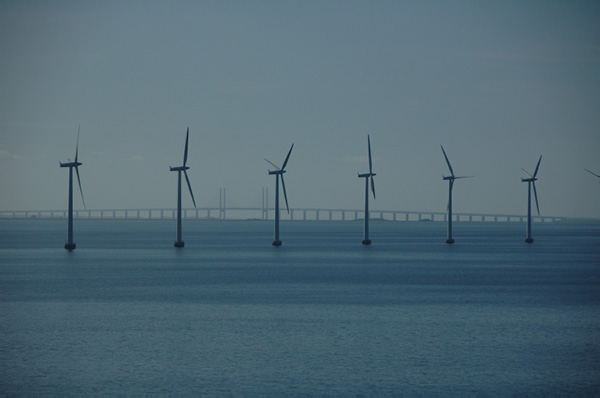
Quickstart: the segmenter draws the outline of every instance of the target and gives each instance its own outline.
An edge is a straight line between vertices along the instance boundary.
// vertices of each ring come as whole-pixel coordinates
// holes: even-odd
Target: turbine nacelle
[[[376,173],[365,173],[363,174],[358,174],[358,176],[359,178],[372,177],[376,175]]]
[[[169,166],[171,172],[172,171],[185,171],[190,169],[190,167],[186,166],[173,167]]]
[[[271,175],[280,175],[286,173],[286,170],[277,170],[271,171],[273,170],[268,170],[268,174]]]
[[[457,179],[472,178],[475,176],[443,176],[443,180],[448,180],[453,181]]]
[[[60,163],[60,167],[77,167],[82,165],[82,163],[80,162],[74,161],[76,162],[65,162],[67,163],[58,162]]]

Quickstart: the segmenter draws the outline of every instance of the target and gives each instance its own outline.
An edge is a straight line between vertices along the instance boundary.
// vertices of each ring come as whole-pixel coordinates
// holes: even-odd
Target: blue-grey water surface
[[[525,244],[523,223],[455,223],[455,245],[445,245],[445,224],[434,222],[372,222],[371,230],[372,246],[361,246],[361,222],[282,222],[281,229],[282,248],[271,247],[272,223],[257,221],[186,221],[183,232],[186,248],[173,248],[175,222],[164,220],[75,220],[75,252],[63,250],[67,227],[64,220],[0,220],[0,394],[13,393],[103,394],[124,393],[371,394],[600,394],[600,225],[534,224],[534,244]]]

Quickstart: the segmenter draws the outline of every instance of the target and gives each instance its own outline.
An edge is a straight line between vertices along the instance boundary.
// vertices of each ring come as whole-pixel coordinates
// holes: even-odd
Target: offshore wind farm
[[[184,174],[194,207],[196,219],[199,219],[199,212],[195,201],[187,171],[189,167],[187,166],[189,139],[189,127],[187,127],[182,166],[175,167],[169,166],[170,171],[178,171],[177,200],[176,219],[176,240],[174,244],[175,248],[183,248],[185,244],[182,238],[182,215],[181,172]],[[280,221],[279,184],[280,178],[287,212],[292,220],[294,215],[290,211],[285,183],[283,175],[295,144],[292,144],[281,167],[278,166],[266,158],[264,160],[276,169],[268,170],[268,174],[276,177],[275,185],[274,224],[274,231],[272,245],[278,247],[282,245],[280,238]],[[362,245],[370,245],[369,230],[370,211],[369,206],[369,188],[375,200],[375,189],[371,145],[370,134],[367,134],[367,148],[369,173],[357,173],[358,177],[365,179],[365,196],[363,216],[364,228]],[[73,219],[72,168],[76,170],[81,195],[83,201],[83,196],[78,168],[82,163],[78,162],[79,138],[79,127],[76,146],[75,161],[67,163],[60,163],[60,167],[69,167],[69,196],[67,216],[68,232],[68,237],[65,249],[74,250],[76,246],[73,241]],[[450,172],[450,176],[443,176],[443,180],[448,181],[449,184],[446,221],[447,225],[447,233],[446,244],[454,244],[452,227],[453,223],[452,200],[453,186],[456,179],[472,178],[474,176],[455,176],[454,171],[444,148],[440,145],[446,163]],[[529,178],[521,178],[522,182],[528,182],[528,201],[526,223],[526,243],[533,243],[532,233],[531,194],[532,186],[534,194],[538,216],[540,215],[536,186],[537,177],[542,157],[540,156],[533,175],[522,169]],[[225,189],[221,187],[219,199],[219,217],[224,219],[226,214],[225,203]],[[261,207],[261,215],[263,219],[268,218],[268,194],[263,188]],[[393,221],[397,220],[398,212],[393,211]],[[342,220],[345,220],[345,211],[341,210]],[[150,209],[147,214],[150,219],[153,212]],[[100,218],[104,217],[104,211],[100,210]],[[330,221],[334,211],[330,210],[329,215]],[[507,221],[511,220],[512,216],[504,216]],[[382,211],[380,213],[380,220],[384,220]],[[210,210],[207,210],[207,218],[210,218]],[[319,210],[316,210],[316,216],[319,220]],[[358,219],[358,211],[355,211],[355,219]],[[481,221],[485,221],[485,215],[481,215]],[[557,219],[551,216],[550,221],[554,221]],[[408,222],[408,212],[404,218]],[[306,221],[306,209],[303,217]],[[138,209],[137,214],[139,219],[140,213]],[[419,221],[423,220],[420,213]],[[161,219],[164,213],[161,209]],[[433,216],[427,221],[433,221]],[[589,173],[596,175],[586,168]],[[13,211],[13,218],[17,214]],[[91,218],[91,211],[87,217]],[[471,214],[468,221],[472,220]],[[112,217],[115,218],[115,210]],[[457,221],[461,220],[459,215]],[[51,211],[51,216],[55,213]],[[494,220],[498,219],[497,215]],[[83,203],[85,209],[85,201]]]

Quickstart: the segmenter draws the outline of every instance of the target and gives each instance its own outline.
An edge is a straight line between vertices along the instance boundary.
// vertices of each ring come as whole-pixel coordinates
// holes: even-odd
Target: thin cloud
[[[0,150],[0,159],[19,159],[22,157],[19,155],[10,153],[6,151],[2,150]]]

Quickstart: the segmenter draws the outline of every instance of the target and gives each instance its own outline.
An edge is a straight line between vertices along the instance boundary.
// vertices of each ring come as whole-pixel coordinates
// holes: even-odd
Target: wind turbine
[[[361,243],[365,245],[370,245],[371,241],[369,238],[369,178],[371,182],[371,187],[374,199],[375,199],[375,189],[374,182],[373,178],[376,174],[372,172],[372,162],[370,140],[370,135],[368,135],[368,144],[369,166],[369,173],[359,174],[358,175],[359,178],[365,178],[365,204],[364,227],[364,238]]]
[[[533,184],[533,187],[538,215],[540,215],[539,207],[535,183],[538,179],[536,178],[539,168],[542,157],[542,154],[539,159],[533,176],[526,171],[527,170],[522,169],[529,178],[522,178],[522,182],[528,182],[528,209],[527,216],[526,233],[526,237],[525,242],[530,243],[534,241],[531,235],[531,226],[532,222],[531,211],[531,188]]]
[[[191,197],[195,208],[196,205],[188,176],[186,171],[190,168],[186,166],[188,154],[189,126],[187,130],[186,138],[183,161],[183,166],[175,167],[169,166],[171,171],[178,171],[178,188],[177,211],[177,221],[176,240],[174,244],[175,247],[180,248],[184,247],[184,241],[182,241],[181,216],[181,172],[183,172],[187,182]]]
[[[289,209],[285,185],[283,175],[286,172],[285,169],[294,145],[293,143],[289,151],[281,168],[265,158],[267,162],[276,168],[274,171],[268,170],[268,175],[276,175],[275,198],[275,216],[274,235],[274,239],[271,245],[277,246],[281,246],[282,243],[279,238],[279,178],[281,178],[284,196],[286,203],[286,207],[289,214]]]
[[[457,179],[467,178],[471,178],[474,176],[463,176],[457,177],[455,176],[451,165],[442,145],[441,147],[443,153],[451,174],[451,176],[443,176],[443,180],[448,180],[449,184],[449,196],[447,209],[448,213],[447,220],[447,236],[446,243],[453,244],[454,240],[452,236],[452,193],[454,181]]]
[[[600,177],[600,175],[597,174],[591,171],[586,168],[584,169],[593,175],[600,179]],[[600,181],[599,179],[599,184],[600,182]]]
[[[78,161],[78,145],[80,129],[79,125],[76,147],[75,159],[66,163],[59,162],[61,167],[69,167],[69,185],[68,208],[68,239],[64,246],[67,250],[71,251],[75,249],[76,245],[73,241],[73,169],[74,167],[77,175],[77,177],[80,191],[84,207],[85,209],[85,203],[81,187],[80,178],[78,167],[82,165],[82,163]]]

